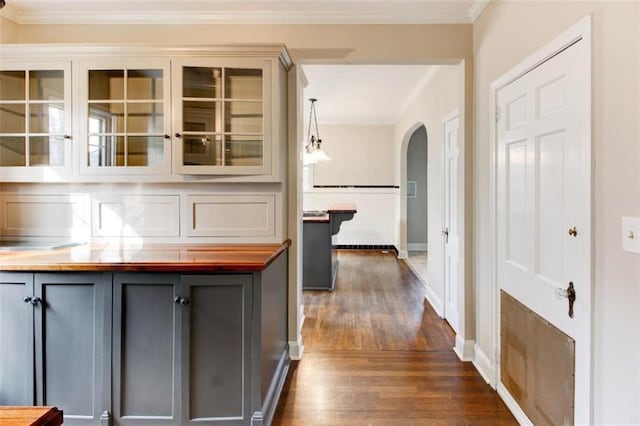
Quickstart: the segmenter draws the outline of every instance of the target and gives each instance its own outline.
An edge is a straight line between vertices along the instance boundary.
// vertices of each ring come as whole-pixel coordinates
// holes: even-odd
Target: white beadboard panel
[[[276,237],[276,194],[250,194],[228,195],[216,194],[214,195],[186,195],[187,227],[186,236],[193,237]]]
[[[352,220],[343,222],[340,231],[333,239],[333,245],[392,245],[397,244],[395,240],[398,217],[397,210],[398,196],[398,189],[392,188],[386,189],[352,188],[316,189],[304,193],[303,198],[304,210],[327,210],[332,204],[341,203],[352,203],[356,204],[357,212]]]
[[[180,197],[176,195],[134,195],[101,194],[92,196],[92,236],[97,237],[178,237],[180,232]]]
[[[87,202],[85,196],[73,194],[53,195],[22,195],[5,193],[0,196],[0,236],[5,237],[62,237],[72,239],[86,239],[89,227],[87,220]]]

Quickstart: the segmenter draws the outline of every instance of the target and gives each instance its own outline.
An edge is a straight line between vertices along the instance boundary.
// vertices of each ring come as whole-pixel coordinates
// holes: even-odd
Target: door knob
[[[445,238],[445,242],[448,242],[449,231],[448,227],[441,231],[441,233],[444,237]]]
[[[576,293],[573,282],[569,282],[567,289],[562,289],[560,288],[556,290],[556,294],[560,297],[568,299],[569,307],[568,312],[568,316],[573,319],[574,315],[573,306],[576,299]]]
[[[174,299],[175,303],[183,306],[187,305],[189,303],[188,299],[187,299],[183,297],[176,296]]]

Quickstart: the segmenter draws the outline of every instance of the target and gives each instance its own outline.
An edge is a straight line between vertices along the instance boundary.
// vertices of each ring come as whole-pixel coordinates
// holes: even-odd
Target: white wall
[[[491,313],[492,284],[488,269],[490,244],[489,225],[489,128],[491,117],[489,109],[489,84],[589,13],[593,18],[593,115],[594,199],[595,285],[593,297],[594,305],[594,341],[593,394],[594,424],[640,424],[640,255],[621,251],[621,216],[640,216],[640,107],[640,45],[640,2],[592,2],[560,1],[540,3],[492,1],[473,26],[475,74],[475,185],[476,199],[475,230],[477,318],[476,340],[480,348],[489,358],[493,352]]]
[[[441,66],[426,83],[395,125],[395,149],[397,169],[396,174],[396,182],[402,185],[405,178],[401,171],[406,158],[406,145],[411,135],[418,125],[424,124],[427,132],[428,162],[428,181],[427,203],[429,207],[428,218],[428,235],[431,236],[428,241],[428,286],[433,294],[442,301],[443,297],[442,268],[443,263],[441,234],[443,218],[442,213],[442,176],[443,172],[442,145],[444,138],[444,127],[443,118],[459,107],[459,98],[461,89],[460,82],[461,66]],[[400,214],[397,241],[398,247],[402,250],[406,249],[406,209],[400,199],[398,209]],[[401,197],[406,194],[406,190],[401,192]]]
[[[393,245],[395,241],[395,230],[398,216],[397,211],[398,189],[392,188],[375,189],[361,188],[352,188],[328,189],[316,189],[310,192],[305,192],[303,204],[305,210],[325,210],[333,203],[355,203],[357,207],[357,212],[352,220],[343,223],[340,232],[333,239],[333,244],[340,245]]]
[[[330,125],[319,123],[319,131],[322,141],[322,148],[331,159],[331,161],[321,162],[313,166],[313,185],[394,185],[394,179],[395,165],[393,161],[394,153],[394,126],[364,125]]]

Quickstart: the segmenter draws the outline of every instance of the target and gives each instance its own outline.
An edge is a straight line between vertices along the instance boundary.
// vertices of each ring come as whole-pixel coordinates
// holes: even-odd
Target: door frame
[[[490,202],[490,259],[490,272],[492,287],[492,321],[493,359],[491,365],[493,370],[490,376],[491,383],[518,421],[522,424],[531,424],[531,422],[500,381],[500,321],[499,310],[500,291],[497,274],[498,261],[497,248],[497,233],[498,229],[497,216],[498,211],[497,198],[498,143],[497,138],[497,99],[498,91],[582,39],[586,46],[582,64],[585,68],[587,84],[584,88],[587,105],[584,127],[585,136],[588,141],[586,160],[590,167],[590,178],[587,183],[590,209],[587,216],[590,227],[588,243],[589,247],[588,275],[590,280],[587,286],[590,290],[589,299],[593,293],[594,274],[593,261],[594,252],[593,231],[593,172],[592,103],[592,17],[588,15],[518,64],[493,82],[490,86],[490,174],[489,198]],[[579,423],[591,424],[593,416],[593,376],[592,372],[593,352],[593,306],[590,302],[589,323],[589,359],[587,364],[589,368],[585,370],[587,391],[585,406],[590,407],[589,412],[582,417],[577,417]]]

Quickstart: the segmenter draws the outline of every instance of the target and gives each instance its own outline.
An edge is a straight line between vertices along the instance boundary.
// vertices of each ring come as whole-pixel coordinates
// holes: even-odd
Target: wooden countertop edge
[[[328,223],[330,222],[330,218],[329,214],[325,214],[327,215],[319,216],[311,216],[303,217],[303,223]]]
[[[186,273],[195,272],[254,272],[264,270],[291,245],[291,240],[287,239],[277,247],[271,244],[233,245],[226,246],[204,245],[149,245],[148,250],[155,250],[183,248],[193,252],[204,251],[215,246],[215,251],[230,253],[254,252],[258,249],[276,248],[263,261],[221,260],[211,262],[203,261],[196,262],[190,261],[165,261],[97,262],[70,262],[60,261],[56,263],[36,262],[23,258],[28,257],[35,258],[39,256],[51,254],[51,251],[20,252],[15,259],[0,259],[0,272],[60,272],[67,271],[90,272],[180,272]]]
[[[2,406],[0,409],[0,424],[11,426],[20,426],[29,425],[33,426],[62,424],[63,418],[63,412],[56,407],[50,406]]]

